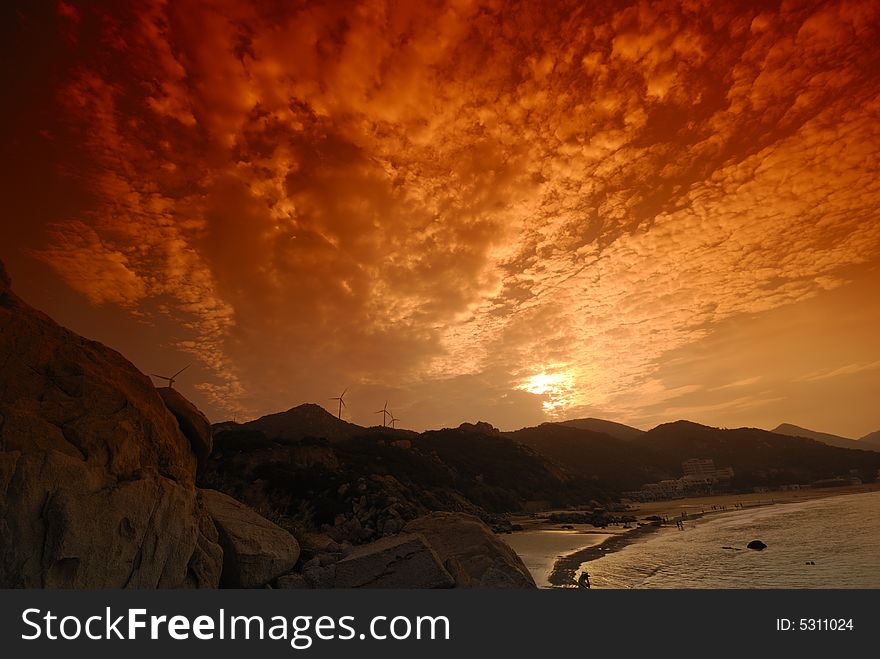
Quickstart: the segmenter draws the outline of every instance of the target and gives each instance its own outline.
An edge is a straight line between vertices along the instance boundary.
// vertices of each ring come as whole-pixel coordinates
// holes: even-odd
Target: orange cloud
[[[700,340],[726,319],[787,306],[843,284],[854,266],[876,263],[880,252],[877,72],[878,2],[810,3],[761,12],[737,3],[524,3],[502,10],[495,2],[258,4],[227,2],[145,2],[133,9],[91,4],[78,25],[100,25],[98,40],[77,39],[67,81],[58,92],[74,137],[88,151],[91,167],[84,177],[96,200],[89,214],[55,223],[42,255],[70,285],[93,301],[181,319],[178,347],[199,357],[212,375],[202,386],[215,411],[267,412],[351,381],[366,387],[396,386],[423,424],[443,416],[424,399],[456,382],[489,409],[502,410],[542,375],[564,384],[528,394],[552,414],[599,407],[626,417],[664,396],[653,374],[662,355]],[[490,373],[492,390],[478,385]]]

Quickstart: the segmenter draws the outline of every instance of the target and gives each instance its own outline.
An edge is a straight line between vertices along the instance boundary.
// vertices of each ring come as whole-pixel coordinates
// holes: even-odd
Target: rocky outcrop
[[[496,436],[500,435],[500,431],[492,425],[487,422],[479,421],[473,424],[468,422],[461,423],[458,428],[459,430],[471,433],[486,435]]]
[[[9,288],[9,279],[0,265],[0,587],[114,588],[215,587],[219,580],[222,560],[216,533],[194,484],[196,456],[150,381],[116,351],[72,333],[21,301]]]
[[[223,569],[220,582],[223,587],[244,588],[259,588],[291,570],[299,558],[300,549],[296,539],[289,533],[229,496],[213,490],[202,490],[203,495],[209,512],[218,531],[220,543],[224,550]]]
[[[473,588],[536,588],[535,582],[523,562],[511,548],[494,534],[489,527],[477,518],[467,514],[436,512],[414,520],[406,524],[403,532],[420,534],[434,551],[446,569],[454,578],[456,587]]]
[[[212,436],[212,427],[207,417],[178,391],[170,387],[165,387],[156,389],[165,405],[177,421],[180,429],[189,442],[192,449],[199,461],[205,460],[211,453],[213,441]]]
[[[455,582],[436,554],[428,545],[423,537],[413,534],[401,534],[396,536],[384,538],[373,543],[355,548],[350,554],[333,566],[335,573],[333,587],[338,588],[446,588],[454,586]]]

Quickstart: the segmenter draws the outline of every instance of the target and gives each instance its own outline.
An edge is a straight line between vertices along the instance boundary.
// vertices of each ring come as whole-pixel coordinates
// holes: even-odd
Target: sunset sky
[[[643,427],[683,418],[713,425],[772,427],[783,421],[857,438],[880,427],[880,1],[822,2],[367,2],[181,2],[4,3],[3,210],[0,251],[18,294],[65,325],[120,351],[145,372],[170,373],[192,362],[177,386],[214,420],[249,418],[311,401],[327,406],[347,386],[348,419],[370,426],[386,399],[403,426],[418,430],[483,419],[505,429],[565,418],[596,416]]]

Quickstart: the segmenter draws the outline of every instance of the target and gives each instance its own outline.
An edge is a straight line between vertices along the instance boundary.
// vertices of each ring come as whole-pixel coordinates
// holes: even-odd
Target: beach
[[[522,530],[502,537],[523,560],[540,588],[569,588],[577,586],[577,578],[585,563],[601,558],[648,537],[665,527],[675,528],[676,521],[684,518],[684,525],[705,517],[720,515],[740,510],[802,502],[846,495],[880,491],[880,483],[830,488],[808,488],[793,490],[695,497],[660,501],[634,503],[624,512],[614,514],[636,517],[637,522],[627,525],[618,524],[599,529],[588,524],[565,524],[550,522],[548,518],[552,511],[529,516],[519,516],[511,520],[521,526]],[[645,521],[646,517],[660,517],[664,523]]]

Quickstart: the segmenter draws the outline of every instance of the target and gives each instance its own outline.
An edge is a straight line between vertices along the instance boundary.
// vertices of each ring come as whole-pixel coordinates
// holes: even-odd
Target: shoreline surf
[[[631,530],[618,526],[605,529],[581,525],[565,530],[558,524],[542,519],[521,520],[527,528],[507,536],[505,540],[523,560],[540,588],[577,588],[577,577],[586,564],[617,552],[632,544],[646,541],[663,529],[668,529],[684,516],[685,523],[708,517],[717,518],[750,509],[879,491],[880,483],[823,490],[813,489],[699,497],[643,503],[621,514],[633,515],[640,521]],[[572,539],[569,543],[556,542],[563,547],[554,554],[552,543],[547,542],[542,551],[541,543],[549,534],[566,535]],[[646,522],[645,517],[660,517],[664,522]],[[566,544],[570,545],[582,542],[570,552],[565,551]],[[524,541],[528,536],[533,542]]]

